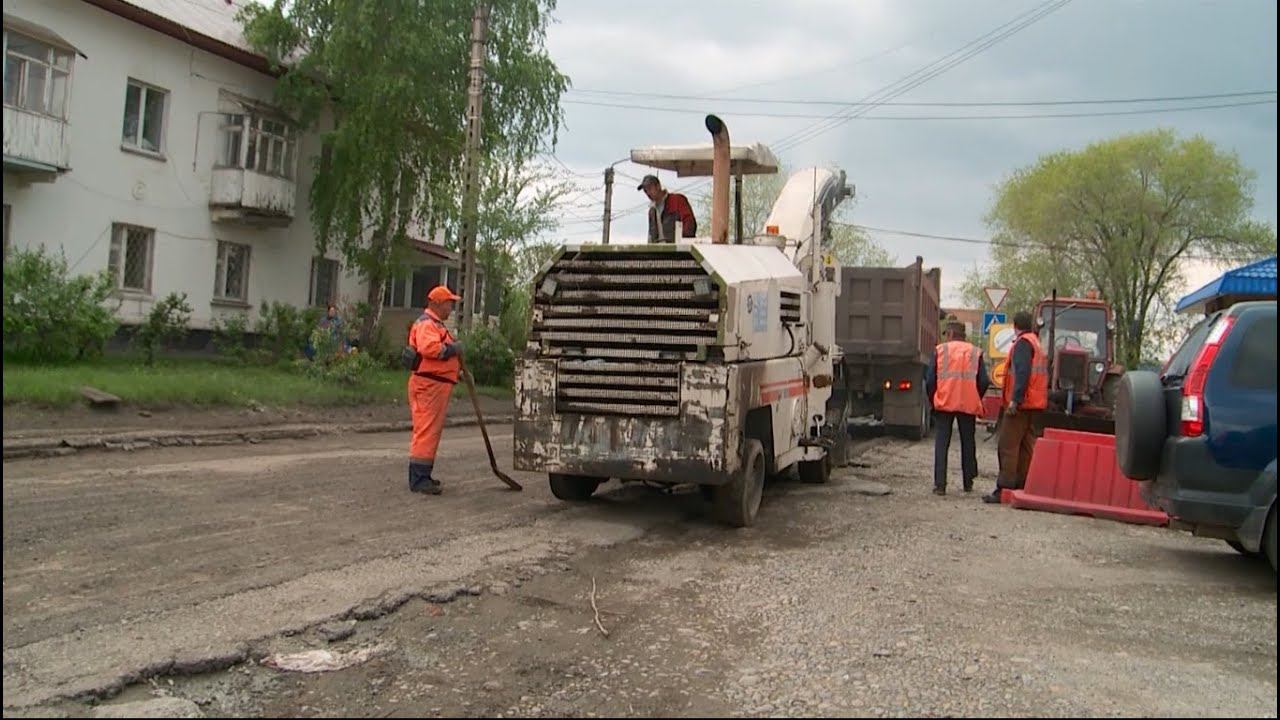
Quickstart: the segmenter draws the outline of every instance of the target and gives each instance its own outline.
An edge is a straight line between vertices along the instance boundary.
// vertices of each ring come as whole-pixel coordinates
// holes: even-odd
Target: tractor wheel
[[[746,527],[752,525],[757,515],[761,503],[766,472],[766,462],[762,443],[756,439],[747,440],[743,466],[730,483],[714,488],[714,505],[719,519],[732,527]]]
[[[560,500],[572,502],[581,502],[589,499],[601,483],[600,479],[592,477],[557,474],[549,474],[551,493]]]

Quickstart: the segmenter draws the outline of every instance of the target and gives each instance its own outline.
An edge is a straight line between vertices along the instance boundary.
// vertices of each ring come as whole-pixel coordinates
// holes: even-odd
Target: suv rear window
[[[1161,377],[1166,383],[1172,380],[1179,380],[1185,377],[1195,357],[1196,353],[1203,344],[1213,324],[1221,314],[1216,312],[1214,315],[1204,318],[1191,330],[1162,372]]]
[[[1231,385],[1246,389],[1275,391],[1277,387],[1277,318],[1273,311],[1258,318],[1248,326],[1234,359],[1229,376]]]

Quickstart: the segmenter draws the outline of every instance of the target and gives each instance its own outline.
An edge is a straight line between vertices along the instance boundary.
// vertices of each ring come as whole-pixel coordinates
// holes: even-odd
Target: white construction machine
[[[643,148],[632,152],[632,161],[687,176],[713,175],[713,205],[709,236],[682,240],[673,244],[564,246],[536,277],[528,348],[516,368],[515,468],[549,474],[552,493],[561,500],[584,501],[607,479],[673,485],[698,484],[722,521],[737,527],[750,525],[758,514],[765,478],[797,466],[803,481],[824,483],[844,449],[847,405],[835,332],[835,302],[840,289],[840,268],[829,250],[829,216],[851,192],[843,174],[819,168],[800,170],[788,181],[760,234],[729,241],[730,177],[744,174],[777,172],[777,159],[761,145],[731,147],[724,122],[707,115],[711,146]]]

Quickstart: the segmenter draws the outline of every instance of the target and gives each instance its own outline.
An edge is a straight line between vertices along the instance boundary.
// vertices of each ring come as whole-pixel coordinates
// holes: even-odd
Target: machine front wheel
[[[732,481],[714,489],[714,503],[717,515],[721,521],[733,527],[746,527],[752,525],[757,515],[761,503],[766,472],[766,462],[762,443],[755,438],[747,441],[743,465]]]

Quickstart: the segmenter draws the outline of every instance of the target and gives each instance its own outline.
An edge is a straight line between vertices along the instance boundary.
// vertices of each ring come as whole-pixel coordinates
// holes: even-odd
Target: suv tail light
[[[1204,408],[1203,395],[1209,372],[1220,348],[1235,321],[1233,317],[1224,315],[1214,325],[1191,365],[1186,379],[1183,385],[1183,393],[1181,409],[1181,435],[1188,437],[1201,436],[1204,432]]]

